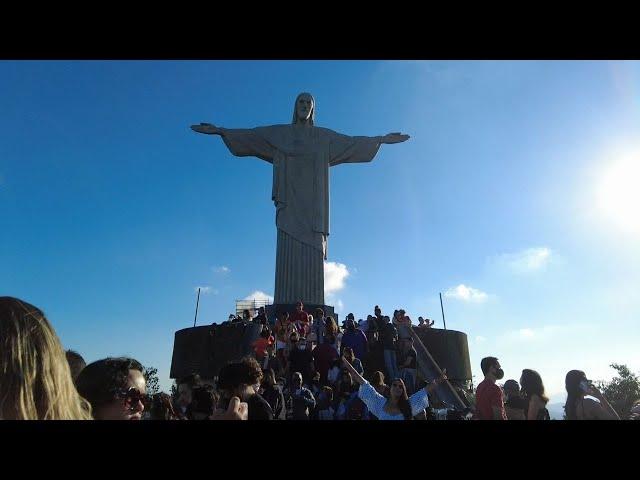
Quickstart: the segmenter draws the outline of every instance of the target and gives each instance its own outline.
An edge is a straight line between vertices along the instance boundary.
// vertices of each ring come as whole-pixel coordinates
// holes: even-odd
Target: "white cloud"
[[[216,295],[220,292],[216,289],[213,289],[209,286],[197,286],[193,288],[196,293],[200,288],[200,293],[203,294],[212,294]]]
[[[499,255],[493,260],[500,265],[505,266],[515,273],[526,273],[544,270],[551,261],[554,256],[553,252],[548,247],[537,247],[523,250],[519,252]]]
[[[463,301],[468,302],[482,303],[488,299],[488,294],[477,289],[461,284],[459,285],[448,289],[445,293],[445,297],[451,298]]]
[[[267,293],[258,290],[253,292],[244,298],[243,300],[252,300],[261,301],[265,300],[269,303],[273,303],[274,299],[274,297],[267,294]]]
[[[331,295],[343,289],[345,285],[345,280],[351,274],[345,264],[334,262],[324,262],[324,287],[325,295]]]
[[[519,329],[518,334],[521,338],[526,339],[535,338],[536,334],[532,329],[528,328],[523,328],[525,329]]]
[[[226,274],[230,272],[230,269],[226,266],[221,266],[217,267],[213,267],[214,272],[219,273]]]
[[[519,342],[529,342],[533,341],[538,342],[544,340],[548,340],[556,336],[561,333],[565,334],[575,329],[571,326],[548,325],[537,328],[530,328],[528,327],[508,332],[500,336],[500,340],[506,341],[510,343]]]

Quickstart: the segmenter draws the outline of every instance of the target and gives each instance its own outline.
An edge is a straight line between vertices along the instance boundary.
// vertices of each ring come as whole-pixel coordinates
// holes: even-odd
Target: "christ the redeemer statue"
[[[370,162],[375,157],[381,144],[392,144],[406,141],[410,136],[397,133],[374,137],[344,135],[328,129],[314,126],[315,110],[315,101],[311,94],[301,93],[295,100],[292,123],[247,129],[226,129],[206,123],[190,126],[195,132],[212,135],[220,135],[232,154],[236,156],[254,156],[273,164],[273,176],[272,199],[276,207],[277,245],[274,304],[292,304],[301,300],[310,305],[324,305],[324,277],[323,262],[327,257],[327,246],[329,231],[329,167],[345,163]]]

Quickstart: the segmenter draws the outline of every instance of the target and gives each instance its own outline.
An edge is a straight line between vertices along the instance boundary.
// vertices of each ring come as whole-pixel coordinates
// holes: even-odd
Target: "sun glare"
[[[598,205],[600,212],[611,225],[622,231],[630,233],[640,234],[640,152],[614,161],[605,168],[600,178],[597,192],[598,200]]]

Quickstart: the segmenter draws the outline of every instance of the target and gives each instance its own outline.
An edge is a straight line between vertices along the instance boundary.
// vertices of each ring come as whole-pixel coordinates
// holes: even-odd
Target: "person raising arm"
[[[360,386],[358,393],[359,398],[365,403],[370,412],[374,414],[379,420],[410,420],[429,405],[428,394],[434,391],[439,384],[447,380],[446,370],[443,370],[442,375],[424,388],[419,390],[409,398],[404,383],[401,379],[394,379],[391,385],[389,400],[378,393],[355,369],[346,358],[342,357],[342,362],[353,378]]]

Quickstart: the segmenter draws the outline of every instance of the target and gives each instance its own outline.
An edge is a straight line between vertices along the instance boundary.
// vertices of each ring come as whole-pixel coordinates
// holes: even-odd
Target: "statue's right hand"
[[[214,125],[207,123],[201,123],[197,125],[191,125],[191,129],[199,133],[212,135],[217,134],[220,132],[219,128]]]

